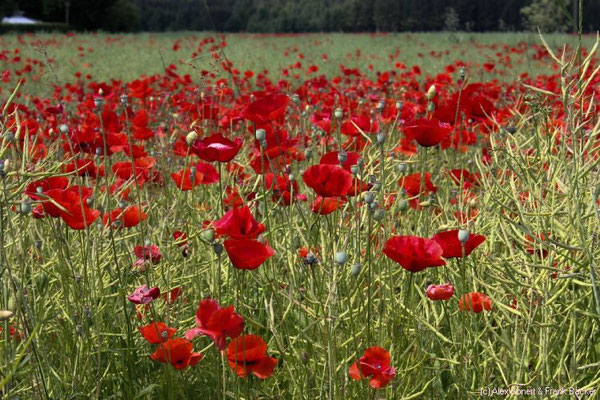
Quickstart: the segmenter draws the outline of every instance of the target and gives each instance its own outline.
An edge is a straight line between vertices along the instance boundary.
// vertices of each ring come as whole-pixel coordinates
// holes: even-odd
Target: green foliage
[[[561,9],[560,5],[554,0],[534,0],[531,4],[521,9],[521,13],[525,21],[525,26],[530,30],[535,31],[539,28],[543,32],[563,32],[567,30],[566,18]]]

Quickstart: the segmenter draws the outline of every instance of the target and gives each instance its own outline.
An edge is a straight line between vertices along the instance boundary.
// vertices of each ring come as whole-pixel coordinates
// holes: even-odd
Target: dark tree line
[[[46,21],[63,22],[68,18],[69,25],[79,29],[101,29],[113,31],[129,31],[202,30],[264,32],[373,31],[427,31],[450,30],[485,31],[521,30],[532,27],[522,10],[534,3],[539,3],[537,7],[554,7],[553,0],[293,0],[64,0],[1,0],[0,15],[10,15],[17,7],[29,16]],[[600,0],[584,0],[584,15],[583,26],[586,31],[598,30],[600,18]],[[565,0],[570,10],[576,0]],[[548,14],[561,13],[557,8]]]

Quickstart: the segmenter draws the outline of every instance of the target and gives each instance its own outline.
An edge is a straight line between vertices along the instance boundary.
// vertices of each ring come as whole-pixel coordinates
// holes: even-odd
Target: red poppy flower
[[[380,347],[372,347],[365,350],[364,354],[359,361],[352,364],[349,370],[349,374],[352,379],[359,381],[364,378],[371,377],[369,383],[372,388],[379,389],[385,387],[395,376],[395,368],[390,365],[391,360],[389,352]]]
[[[424,147],[432,147],[440,143],[452,130],[452,125],[433,119],[422,118],[420,119],[416,119],[404,126],[404,131],[408,139],[417,141],[415,142]]]
[[[219,175],[217,171],[212,165],[205,163],[198,163],[193,167],[189,167],[171,174],[171,176],[179,189],[183,191],[188,191],[201,184],[211,184],[219,181]]]
[[[544,244],[543,244],[550,235],[542,233],[534,236],[537,238],[535,238],[529,235],[525,237],[527,243],[526,250],[529,254],[536,255],[543,259],[547,257],[549,253],[548,249],[546,249]],[[541,245],[538,240],[542,242]]]
[[[336,210],[342,207],[347,201],[342,197],[325,197],[317,196],[313,202],[311,208],[312,212],[316,214],[325,215],[331,214]]]
[[[346,152],[346,159],[342,166],[345,170],[350,171],[352,165],[356,165],[361,156],[358,153],[349,151],[351,152]],[[327,153],[322,156],[319,163],[322,164],[340,165],[338,157],[339,151],[332,151]]]
[[[259,223],[252,215],[248,206],[245,206],[240,208],[236,207],[227,212],[222,218],[214,223],[214,227],[218,235],[226,235],[233,239],[255,239],[266,230],[265,226]]]
[[[443,250],[442,256],[445,258],[458,258],[463,257],[463,246],[459,240],[458,235],[459,230],[452,230],[450,231],[442,232],[435,235],[432,239],[436,241],[441,246]],[[486,240],[486,236],[471,233],[468,239],[464,245],[464,255],[465,257],[470,255],[472,251]]]
[[[442,259],[443,249],[438,243],[433,240],[414,236],[394,236],[387,240],[384,246],[383,253],[388,257],[399,264],[405,269],[411,272],[418,272],[430,267],[444,266],[447,263]]]
[[[189,242],[189,237],[187,233],[180,231],[174,231],[173,236],[176,245],[180,247],[187,246]]]
[[[189,340],[193,339],[196,335],[204,335],[208,336],[212,339],[219,350],[224,350],[226,343],[226,337],[235,338],[241,334],[244,326],[244,322],[241,316],[234,311],[234,307],[221,308],[215,300],[209,299],[203,299],[200,303],[195,316],[195,320],[197,327],[187,331],[185,336]]]
[[[135,304],[148,304],[160,296],[160,288],[156,287],[149,289],[146,284],[145,284],[135,289],[134,293],[128,296],[128,300]]]
[[[237,155],[242,145],[242,138],[236,137],[233,142],[219,133],[216,133],[211,136],[199,139],[192,145],[192,152],[205,161],[212,162],[229,162]]]
[[[89,188],[77,186],[73,186],[65,190],[59,189],[51,189],[45,194],[54,201],[47,200],[43,202],[44,211],[49,215],[53,217],[60,217],[71,228],[77,230],[81,230],[85,228],[95,221],[100,215],[100,211],[96,210],[90,209],[87,200],[92,194],[93,190]]]
[[[139,261],[150,261],[154,264],[159,263],[162,257],[158,246],[152,244],[148,246],[135,246],[133,251]]]
[[[125,208],[120,208],[113,210],[109,213],[103,216],[103,221],[104,225],[108,225],[109,221],[114,222],[119,221],[120,225],[117,227],[122,227],[129,228],[137,226],[140,222],[147,219],[147,215],[136,205],[132,205]]]
[[[435,285],[429,285],[426,291],[426,295],[429,299],[434,300],[449,300],[453,296],[454,292],[454,288],[452,284],[446,283],[447,284]]]
[[[433,193],[437,193],[437,187],[431,183],[431,173],[427,172],[425,174],[423,180],[425,188],[421,188],[421,174],[417,172],[407,176],[400,178],[398,185],[404,189],[408,196],[413,197],[418,196],[423,190],[423,194]]]
[[[175,369],[183,369],[189,366],[194,366],[203,358],[203,354],[199,353],[193,352],[193,344],[187,340],[182,338],[169,338],[166,342],[159,345],[154,353],[149,357],[154,360],[163,363],[170,363]]]
[[[459,309],[462,310],[472,311],[475,313],[481,313],[484,309],[489,311],[492,310],[492,302],[490,298],[484,294],[479,292],[471,292],[466,294],[460,299],[459,304]]]
[[[259,98],[248,105],[245,110],[244,113],[245,118],[259,125],[263,125],[281,119],[285,114],[286,109],[289,102],[289,96],[283,94],[272,93]]]
[[[57,189],[63,190],[67,188],[69,184],[69,180],[63,176],[58,176],[56,177],[49,177],[39,180],[33,182],[29,184],[26,188],[24,193],[32,199],[35,200],[43,200],[43,195],[42,197],[38,196],[47,192],[50,190]]]
[[[149,343],[154,344],[158,344],[164,342],[168,339],[172,337],[177,329],[168,327],[165,323],[161,322],[153,322],[145,326],[138,328],[138,329],[141,334]]]
[[[310,187],[319,195],[323,197],[329,197],[344,196],[351,189],[352,183],[352,174],[339,166],[326,164],[318,164],[310,167],[304,172],[303,177],[304,182]]]
[[[230,240],[225,240],[224,245],[230,260],[234,267],[241,269],[256,269],[269,258],[275,254],[275,251],[270,247],[256,240],[246,239],[237,240],[229,239]]]
[[[261,379],[265,379],[271,376],[278,361],[277,359],[270,357],[266,355],[267,345],[261,337],[256,335],[245,335],[232,340],[227,349],[227,357],[230,366],[239,377],[245,378],[251,373]]]

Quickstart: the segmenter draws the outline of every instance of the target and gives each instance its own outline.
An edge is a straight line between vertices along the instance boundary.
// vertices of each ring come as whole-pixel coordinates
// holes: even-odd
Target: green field
[[[552,56],[536,33],[461,33],[256,35],[183,32],[159,34],[0,35],[0,399],[472,399],[500,394],[510,398],[575,398],[573,392],[596,399],[600,388],[600,311],[598,227],[600,223],[599,58],[594,53],[595,36],[584,36],[581,49],[574,35],[544,35]],[[208,323],[196,312],[200,301],[208,296],[244,319],[243,332],[223,328],[226,318]],[[223,348],[206,331],[188,340],[203,359],[192,361],[171,349],[156,359],[164,345],[198,327],[220,331]],[[241,335],[260,335],[268,349],[238,351],[246,363],[230,357]],[[161,321],[175,330],[148,343],[139,328]],[[131,294],[142,285],[160,288],[161,295],[139,305]],[[246,206],[251,214],[220,229],[218,222],[227,211]],[[449,283],[455,287],[449,300],[433,300],[428,286]],[[384,348],[392,359],[359,362],[366,348]],[[217,131],[232,142],[206,145]],[[241,141],[230,160],[215,161],[234,146]],[[149,256],[149,245],[156,245],[161,257]],[[121,213],[137,208],[133,213],[131,225]],[[175,240],[176,231],[186,232],[188,239]],[[358,361],[360,372],[358,381],[351,371]],[[263,257],[255,268],[245,264]],[[393,237],[412,237],[402,244]]]

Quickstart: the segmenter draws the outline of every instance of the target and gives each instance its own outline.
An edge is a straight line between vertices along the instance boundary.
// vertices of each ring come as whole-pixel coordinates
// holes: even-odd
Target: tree
[[[542,32],[563,32],[568,29],[565,16],[559,5],[553,0],[533,0],[531,4],[522,8],[521,13],[524,19],[526,28],[534,31],[539,28]]]

